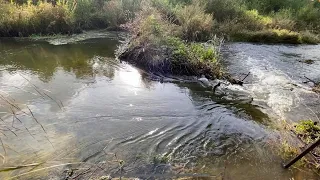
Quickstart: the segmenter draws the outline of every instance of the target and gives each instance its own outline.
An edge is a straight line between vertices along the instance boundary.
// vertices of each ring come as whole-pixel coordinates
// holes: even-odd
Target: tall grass
[[[39,5],[35,6],[31,4],[25,4],[21,6],[17,6],[14,4],[10,4],[6,2],[2,1],[1,3],[0,12],[1,15],[0,20],[0,36],[25,36],[36,33],[39,34],[67,33],[73,30],[72,27],[71,15],[66,6],[57,6],[53,7],[50,3],[39,3]]]
[[[137,15],[143,11],[146,12],[143,8],[152,9],[160,13],[161,18],[164,18],[171,23],[179,26],[180,38],[190,41],[204,41],[210,38],[214,34],[224,35],[232,39],[235,33],[237,35],[242,32],[247,32],[245,37],[256,32],[255,37],[267,31],[269,35],[275,33],[269,33],[277,30],[293,31],[300,34],[300,36],[304,36],[304,32],[308,31],[308,40],[314,34],[320,33],[320,2],[308,0],[262,0],[258,1],[254,0],[53,0],[49,3],[41,0],[0,0],[0,36],[28,36],[32,34],[55,34],[60,33],[64,34],[78,32],[85,29],[106,28],[119,29],[124,24],[135,21]],[[319,39],[315,35],[313,39]]]
[[[180,26],[181,26],[182,31],[183,39],[186,39],[190,41],[195,41],[208,40],[208,36],[209,37],[212,30],[214,22],[213,21],[213,15],[205,12],[206,6],[207,4],[203,2],[193,0],[192,4],[177,8],[176,12],[176,16]]]
[[[28,36],[34,34],[69,34],[82,31],[80,30],[88,29],[114,27],[118,27],[122,24],[133,19],[135,14],[139,9],[141,0],[55,0],[50,2],[44,1],[29,0],[23,1],[14,1],[0,0],[0,36]]]
[[[162,4],[155,1],[150,3],[146,2],[142,5],[142,9],[133,22],[126,25],[133,35],[132,41],[127,46],[126,51],[121,54],[120,58],[128,61],[144,69],[149,72],[154,73],[177,75],[197,75],[206,74],[208,78],[215,78],[223,76],[219,62],[219,58],[218,41],[209,41],[206,43],[196,43],[193,41],[200,41],[209,40],[211,31],[213,26],[213,18],[211,14],[205,12],[205,4],[194,1],[189,5],[183,6],[171,4]],[[175,19],[169,18],[169,12]],[[157,3],[155,7],[151,5]]]
[[[103,8],[106,15],[106,18],[109,24],[112,28],[116,28],[125,23],[134,19],[135,15],[135,13],[139,11],[140,10],[141,2],[143,0],[110,0],[105,3],[104,8]]]

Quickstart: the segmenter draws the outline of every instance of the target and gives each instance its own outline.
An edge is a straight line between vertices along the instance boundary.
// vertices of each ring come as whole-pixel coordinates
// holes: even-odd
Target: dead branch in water
[[[305,76],[304,77],[309,81],[307,82],[311,82],[315,84],[315,85],[320,84],[318,83],[313,80],[312,80],[309,78]]]
[[[241,81],[243,82],[250,74],[250,72],[248,72],[248,73]]]
[[[311,90],[317,93],[320,93],[320,82],[317,82],[305,76],[304,76],[308,81],[304,83],[312,82],[314,85],[313,89]]]

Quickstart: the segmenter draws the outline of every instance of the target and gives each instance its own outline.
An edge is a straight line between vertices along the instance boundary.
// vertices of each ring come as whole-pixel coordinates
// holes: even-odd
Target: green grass
[[[121,25],[134,18],[135,11],[139,11],[141,0],[110,0],[106,1],[96,0],[80,0],[76,1],[70,0],[63,1],[57,0],[57,4],[53,5],[44,1],[39,1],[35,4],[29,0],[24,2],[22,1],[19,3],[13,0],[14,1],[9,2],[5,0],[0,0],[0,37],[10,37],[29,36],[34,34],[41,35],[68,34],[77,33],[83,30],[93,29],[114,28],[119,28]]]
[[[303,43],[314,44],[319,43],[319,38],[317,34],[320,32],[320,2],[316,1],[286,0],[282,1],[272,0],[263,0],[259,1],[249,0],[209,0],[205,1],[187,0],[82,0],[75,1],[71,0],[56,0],[57,4],[54,6],[50,3],[28,0],[14,1],[0,0],[1,5],[0,10],[0,36],[29,36],[33,34],[42,35],[67,34],[77,33],[82,30],[91,29],[108,28],[112,29],[133,28],[127,25],[137,20],[137,15],[141,17],[141,13],[149,12],[152,9],[159,13],[162,18],[179,28],[176,29],[177,37],[189,41],[207,41],[215,34],[231,38],[229,39],[236,41],[265,42],[270,43],[288,43],[299,44]]]
[[[274,29],[267,29],[269,30],[251,31],[243,31],[235,32],[231,34],[231,38],[236,41],[260,42],[263,43],[278,43],[297,44],[316,44],[320,42],[318,36],[307,32],[301,32],[301,33],[290,31],[284,29],[280,30]]]
[[[218,78],[222,77],[222,69],[219,60],[219,49],[220,43],[218,38],[213,38],[212,42],[207,40],[212,39],[208,32],[213,28],[209,25],[201,26],[199,22],[202,20],[206,19],[207,24],[213,23],[211,14],[206,13],[203,5],[196,2],[191,6],[179,7],[171,7],[175,17],[181,17],[173,22],[168,17],[165,10],[153,7],[148,4],[143,9],[134,21],[128,26],[130,31],[134,36],[125,52],[120,57],[140,67],[149,72],[170,75],[193,75],[200,76],[204,74],[209,78]],[[194,41],[197,40],[208,41],[204,43]],[[198,32],[195,34],[190,32]],[[180,23],[182,22],[189,22],[187,23]]]

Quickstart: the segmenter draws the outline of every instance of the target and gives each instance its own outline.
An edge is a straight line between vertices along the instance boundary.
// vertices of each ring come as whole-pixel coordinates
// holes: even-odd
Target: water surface
[[[283,170],[281,166],[282,160],[275,151],[276,144],[279,137],[278,132],[269,127],[279,115],[270,96],[281,98],[274,89],[265,92],[269,87],[263,83],[264,79],[259,79],[259,70],[279,78],[286,78],[290,75],[278,76],[274,71],[262,70],[261,57],[255,57],[248,46],[260,51],[260,45],[229,44],[225,48],[225,55],[231,72],[251,71],[253,75],[244,87],[230,87],[252,93],[255,99],[253,104],[228,99],[223,94],[218,96],[198,84],[186,83],[163,83],[151,81],[139,70],[124,62],[120,62],[114,58],[114,52],[122,36],[116,33],[92,32],[82,35],[45,40],[15,39],[2,39],[0,45],[0,94],[1,140],[3,144],[0,148],[3,162],[0,166],[4,171],[0,172],[2,178],[18,177],[22,179],[46,179],[50,178],[65,179],[68,175],[67,170],[73,169],[72,177],[87,179],[110,174],[115,177],[125,174],[130,177],[139,177],[143,179],[155,179],[154,174],[159,178],[168,179],[174,178],[173,174],[191,174],[201,177],[207,176],[211,179],[223,178],[228,179],[293,179],[316,178],[306,170]],[[293,51],[302,56],[318,46],[304,46]],[[285,64],[288,57],[280,54],[272,54],[279,62]],[[319,70],[310,68],[304,71],[312,72],[308,77],[318,77]],[[284,108],[280,113],[290,114],[292,106],[278,105]],[[281,46],[282,50],[287,54],[291,47]],[[16,166],[29,164],[28,168]],[[264,63],[274,63],[268,59]],[[278,70],[286,74],[286,69]],[[242,62],[234,61],[240,57]],[[284,68],[293,69],[284,64]],[[263,58],[268,56],[259,53]],[[316,103],[315,99],[308,103]],[[257,87],[265,88],[259,91]],[[11,170],[6,167],[16,167]]]

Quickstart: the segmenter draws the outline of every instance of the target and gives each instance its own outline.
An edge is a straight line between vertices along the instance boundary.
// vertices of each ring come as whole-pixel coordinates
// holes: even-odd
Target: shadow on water
[[[21,41],[5,40],[0,42],[0,94],[8,100],[1,99],[0,113],[1,141],[4,147],[0,151],[3,162],[0,166],[0,178],[18,177],[22,179],[41,179],[56,178],[60,179],[95,178],[110,174],[115,177],[125,174],[130,177],[140,177],[144,179],[170,179],[174,177],[171,173],[180,174],[193,174],[198,177],[215,178],[227,177],[231,179],[287,179],[301,175],[313,177],[305,171],[284,171],[280,166],[281,160],[273,149],[277,133],[266,127],[272,123],[270,118],[265,114],[260,106],[240,101],[233,101],[225,98],[223,94],[217,95],[197,84],[179,83],[163,83],[151,81],[141,76],[141,72],[132,66],[114,59],[114,54],[118,41],[111,38],[99,38],[86,40],[55,46],[43,41]],[[150,174],[159,174],[156,178]]]

